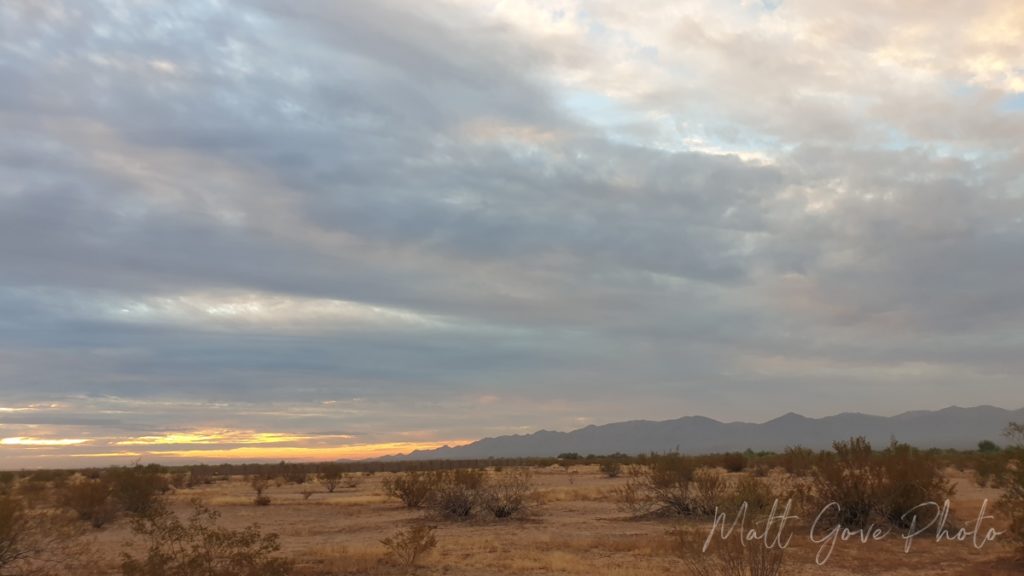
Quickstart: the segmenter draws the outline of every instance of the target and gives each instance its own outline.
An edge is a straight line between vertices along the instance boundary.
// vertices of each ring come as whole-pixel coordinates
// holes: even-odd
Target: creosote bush
[[[686,515],[694,514],[696,510],[691,486],[696,468],[695,462],[690,458],[672,454],[652,457],[647,465],[637,465],[631,466],[626,484],[615,491],[620,508],[637,516],[653,512]]]
[[[440,471],[433,473],[432,484],[432,490],[428,499],[428,503],[433,510],[443,517],[455,519],[463,519],[469,517],[483,499],[483,488],[486,477],[484,471],[469,469],[456,469],[454,470]]]
[[[819,455],[812,473],[813,493],[819,509],[828,511],[821,518],[833,525],[837,524],[852,529],[862,529],[875,522],[885,521],[896,527],[907,527],[912,518],[908,513],[916,507],[927,502],[941,503],[952,494],[953,490],[934,456],[905,445],[894,442],[882,453],[875,453],[870,444],[861,436],[847,441],[834,443],[834,452]],[[928,522],[931,518],[921,518],[918,525]]]
[[[795,446],[791,447],[787,447],[781,457],[781,465],[786,472],[790,474],[799,476],[806,475],[814,466],[816,455],[814,451],[801,446]]]
[[[59,503],[64,507],[74,512],[81,520],[89,522],[94,528],[100,528],[116,518],[118,511],[117,503],[113,500],[111,485],[103,479],[90,479],[82,478],[77,482],[73,482],[66,485],[59,497]]]
[[[608,478],[616,478],[621,474],[622,468],[622,464],[617,461],[607,461],[601,463],[599,467],[600,471]]]
[[[433,492],[435,481],[435,474],[427,472],[412,471],[393,475],[383,479],[381,485],[387,495],[401,500],[406,507],[417,508],[425,504]]]
[[[110,485],[111,495],[117,503],[120,510],[135,515],[146,515],[153,512],[158,507],[162,505],[158,497],[167,492],[171,487],[169,482],[158,466],[137,466],[130,467],[118,467],[109,469],[102,478]]]
[[[277,534],[263,534],[256,524],[240,530],[231,530],[217,525],[218,513],[207,508],[197,500],[192,500],[193,510],[189,518],[184,522],[175,514],[167,510],[158,510],[147,517],[138,517],[132,520],[132,533],[143,540],[146,546],[145,556],[136,557],[125,552],[121,566],[123,576],[284,576],[291,572],[291,562],[276,555],[280,548]]]
[[[722,455],[721,460],[721,466],[728,472],[734,473],[743,471],[747,467],[748,461],[747,457],[742,453],[735,452]]]
[[[725,539],[715,535],[706,551],[704,549],[706,534],[703,530],[683,530],[673,532],[675,552],[683,559],[690,576],[777,576],[783,573],[785,549],[777,546],[770,547],[762,541],[743,542],[743,533],[737,529]]]
[[[716,509],[724,500],[729,486],[726,478],[718,469],[706,467],[700,467],[693,473],[692,486],[693,490],[691,507],[694,514],[707,516],[714,514]]]
[[[387,548],[392,558],[401,566],[412,567],[416,565],[417,561],[437,546],[437,540],[434,534],[435,526],[421,524],[400,531],[380,541]]]
[[[504,473],[496,478],[487,480],[483,486],[482,507],[496,518],[510,518],[525,509],[532,491],[532,478],[529,468],[519,468]]]

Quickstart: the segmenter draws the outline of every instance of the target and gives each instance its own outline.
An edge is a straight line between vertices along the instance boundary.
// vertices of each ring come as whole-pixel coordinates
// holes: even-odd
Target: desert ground
[[[672,531],[681,525],[697,528],[702,535],[711,529],[711,521],[654,517],[638,519],[618,508],[613,492],[627,481],[624,477],[608,478],[596,466],[584,465],[567,468],[556,466],[532,470],[534,491],[528,513],[509,519],[442,520],[423,510],[409,508],[385,494],[381,484],[391,473],[361,474],[356,487],[340,487],[332,494],[316,483],[271,485],[266,493],[273,499],[269,506],[254,506],[252,486],[241,476],[211,484],[175,490],[165,496],[172,509],[186,516],[192,499],[198,498],[221,514],[220,524],[237,529],[257,522],[264,531],[280,534],[281,554],[296,561],[295,573],[302,575],[359,574],[487,575],[532,574],[614,575],[687,574],[686,566],[673,543]],[[838,543],[827,563],[820,567],[814,560],[820,545],[809,541],[809,519],[801,518],[786,552],[784,574],[866,575],[871,574],[939,575],[995,575],[1024,573],[1023,565],[1013,562],[1013,549],[1005,539],[987,543],[978,551],[970,540],[935,542],[934,537],[920,536],[909,553],[903,552],[904,541],[896,537],[864,543],[855,539]],[[425,522],[436,527],[437,546],[412,567],[395,565],[381,540],[403,529]],[[132,535],[127,521],[121,519],[91,533],[94,543],[90,547],[96,574],[117,574],[121,553],[131,549]],[[951,525],[971,527],[984,500],[997,501],[1001,490],[977,486],[968,473],[950,469],[945,472],[956,486]],[[314,490],[307,498],[302,491]]]

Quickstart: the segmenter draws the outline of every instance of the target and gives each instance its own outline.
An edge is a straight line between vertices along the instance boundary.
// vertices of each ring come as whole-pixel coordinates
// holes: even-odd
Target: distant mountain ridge
[[[788,446],[800,445],[814,449],[828,449],[833,441],[847,439],[853,436],[864,436],[876,447],[887,445],[892,438],[922,448],[942,448],[969,449],[986,439],[1001,443],[1003,429],[1011,422],[1024,422],[1024,409],[1008,410],[991,406],[964,408],[955,406],[935,411],[910,411],[889,418],[852,412],[820,418],[808,418],[792,412],[763,423],[730,422],[725,423],[702,416],[690,416],[664,421],[637,420],[590,426],[568,432],[542,430],[531,434],[485,438],[467,445],[415,451],[408,454],[383,457],[388,460],[469,459],[496,457],[549,457],[568,452],[584,454],[640,453],[677,451],[691,454],[751,450],[781,451]]]

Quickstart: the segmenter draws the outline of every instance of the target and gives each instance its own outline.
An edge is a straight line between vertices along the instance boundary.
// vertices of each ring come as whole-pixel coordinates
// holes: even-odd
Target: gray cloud
[[[210,428],[283,431],[362,430],[365,442],[470,438],[532,428],[701,412],[725,418],[766,418],[789,409],[818,414],[847,410],[886,412],[959,403],[1018,404],[1020,293],[1024,285],[1021,158],[1022,110],[1004,106],[1013,84],[945,51],[926,63],[902,61],[911,47],[880,34],[881,23],[847,14],[823,30],[812,6],[788,2],[773,13],[776,22],[636,12],[611,20],[615,6],[590,5],[599,32],[524,3],[500,12],[444,5],[413,11],[401,3],[255,2],[232,5],[195,1],[172,6],[15,2],[0,7],[0,84],[17,87],[0,95],[0,318],[0,408],[54,402],[53,412],[0,412],[4,435],[47,434],[89,438]],[[963,37],[963,53],[1013,59],[996,41]],[[879,16],[896,24],[911,16],[898,12]],[[833,45],[836,59],[807,50]]]

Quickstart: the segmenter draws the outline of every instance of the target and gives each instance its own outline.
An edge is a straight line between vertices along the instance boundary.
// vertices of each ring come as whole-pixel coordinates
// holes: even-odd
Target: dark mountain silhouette
[[[885,417],[856,413],[845,413],[822,418],[808,418],[792,412],[763,423],[721,422],[699,415],[664,421],[635,420],[597,426],[593,425],[569,432],[543,430],[530,434],[487,438],[462,446],[441,448],[385,457],[390,460],[465,459],[496,457],[549,457],[568,452],[584,454],[608,454],[618,452],[629,454],[676,451],[693,454],[744,450],[748,449],[780,451],[789,446],[801,445],[813,449],[828,449],[833,441],[847,439],[853,436],[865,436],[875,447],[885,447],[892,438],[922,448],[974,449],[979,441],[987,439],[1000,443],[1002,431],[1009,422],[1024,422],[1024,409],[1013,411],[987,405],[969,408],[951,407],[936,411],[913,411],[890,417]]]

